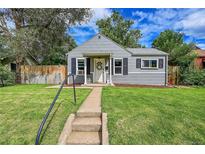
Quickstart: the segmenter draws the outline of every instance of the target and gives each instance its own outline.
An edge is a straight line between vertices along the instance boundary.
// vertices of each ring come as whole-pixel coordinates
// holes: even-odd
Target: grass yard
[[[136,88],[114,87],[105,87],[103,90],[103,111],[108,113],[108,122],[109,138],[110,144],[190,144],[205,144],[205,88],[188,88],[184,89],[170,88]]]
[[[34,144],[37,131],[40,124],[51,103],[55,96],[58,89],[48,89],[44,88],[48,85],[20,85],[16,86],[12,86],[8,87],[0,88],[0,144]],[[73,105],[73,93],[72,89],[63,89],[60,96],[55,105],[50,115],[44,128],[48,127],[47,128],[43,136],[41,144],[56,144],[59,136],[63,128],[65,122],[69,114],[76,111],[79,107],[90,91],[89,89],[76,89],[77,97],[77,105]]]

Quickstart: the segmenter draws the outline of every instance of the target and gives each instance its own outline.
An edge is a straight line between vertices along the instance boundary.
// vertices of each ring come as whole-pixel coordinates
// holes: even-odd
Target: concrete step
[[[101,132],[77,132],[73,131],[70,136],[69,136],[67,140],[67,144],[76,145],[97,145],[101,144]]]
[[[101,131],[102,127],[102,125],[101,118],[99,117],[77,117],[72,124],[72,130],[75,131],[92,131],[90,132],[95,131]]]
[[[84,111],[77,111],[76,115],[78,116],[76,117],[101,117],[101,111],[95,111],[91,110],[93,111],[86,110]]]

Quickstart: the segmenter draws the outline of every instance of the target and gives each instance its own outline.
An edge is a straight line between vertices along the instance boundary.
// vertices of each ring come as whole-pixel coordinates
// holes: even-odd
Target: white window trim
[[[83,59],[84,61],[84,68],[85,66],[85,58],[76,58],[76,75],[83,76],[85,75],[83,74],[78,74],[78,61],[79,59]],[[84,71],[84,73],[85,73],[85,72]]]
[[[141,59],[141,68],[144,69],[158,69],[158,59]],[[147,60],[151,61],[152,60],[156,60],[157,62],[157,66],[155,67],[143,67],[143,60]]]
[[[114,67],[113,71],[114,75],[123,75],[123,58],[114,58]],[[122,67],[121,65],[122,69],[121,74],[116,74],[115,71],[115,60],[118,59],[122,60]]]

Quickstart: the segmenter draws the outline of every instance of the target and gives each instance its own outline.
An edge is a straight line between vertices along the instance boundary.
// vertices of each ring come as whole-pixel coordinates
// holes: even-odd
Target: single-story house
[[[168,54],[159,50],[152,48],[125,48],[113,41],[109,38],[101,34],[98,34],[83,44],[75,48],[68,53],[67,54],[68,70],[68,74],[71,73],[75,74],[75,82],[79,84],[101,83],[114,84],[126,84],[149,85],[167,85],[168,73]],[[68,79],[68,84],[72,84],[72,79]]]
[[[194,61],[195,67],[195,68],[200,69],[205,69],[205,50],[200,49],[196,49],[198,50],[195,50],[195,52],[197,55],[197,56]]]

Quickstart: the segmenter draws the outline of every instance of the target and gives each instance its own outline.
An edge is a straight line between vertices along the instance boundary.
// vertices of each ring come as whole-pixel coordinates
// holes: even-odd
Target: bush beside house
[[[15,74],[8,69],[7,67],[0,64],[0,85],[3,86],[14,85],[15,83]]]
[[[186,71],[181,75],[182,83],[182,84],[187,85],[194,85],[201,86],[205,86],[205,70],[190,69]]]

